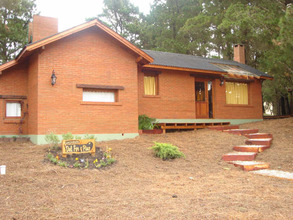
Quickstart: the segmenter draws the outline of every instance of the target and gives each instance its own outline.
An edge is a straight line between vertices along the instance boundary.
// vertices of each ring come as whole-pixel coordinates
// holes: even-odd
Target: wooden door
[[[196,118],[209,118],[209,105],[208,86],[208,80],[204,80],[196,79],[195,82],[195,104],[196,114]]]

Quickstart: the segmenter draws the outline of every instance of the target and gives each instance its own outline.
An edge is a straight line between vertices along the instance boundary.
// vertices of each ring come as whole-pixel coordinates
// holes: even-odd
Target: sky
[[[86,18],[93,17],[97,16],[98,14],[102,13],[103,4],[103,0],[36,0],[35,2],[37,6],[37,12],[40,12],[40,15],[45,16],[58,18],[59,28],[59,32],[73,27],[80,24],[84,23]],[[139,10],[147,15],[150,10],[150,5],[154,0],[130,0],[130,2],[139,7]]]

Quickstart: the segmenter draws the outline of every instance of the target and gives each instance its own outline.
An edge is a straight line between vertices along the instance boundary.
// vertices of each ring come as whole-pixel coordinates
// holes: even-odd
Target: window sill
[[[143,95],[143,98],[161,98],[161,96],[159,95]]]
[[[4,118],[4,124],[22,124],[25,122],[23,121],[22,123],[21,118]]]
[[[239,104],[225,104],[225,107],[241,107],[248,108],[252,108],[255,107],[251,105]]]
[[[120,102],[82,102],[79,104],[84,105],[92,105],[107,106],[122,106],[122,103]]]

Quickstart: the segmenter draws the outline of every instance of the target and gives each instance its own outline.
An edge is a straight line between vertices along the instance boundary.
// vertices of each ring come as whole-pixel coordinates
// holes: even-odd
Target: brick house
[[[234,124],[262,120],[262,106],[261,83],[265,79],[271,79],[268,75],[244,64],[245,60],[244,48],[240,45],[235,46],[235,61],[210,59],[194,56],[146,50],[142,50],[133,45],[97,20],[94,20],[59,33],[57,19],[39,16],[34,16],[34,21],[30,24],[29,33],[30,44],[25,47],[14,60],[0,66],[0,136],[21,135],[29,137],[33,143],[43,144],[45,135],[51,131],[59,135],[69,132],[77,135],[88,134],[95,134],[99,140],[130,138],[138,136],[138,115],[144,114],[157,118],[159,122],[173,122],[228,121]],[[52,86],[52,75],[57,77],[56,83]]]

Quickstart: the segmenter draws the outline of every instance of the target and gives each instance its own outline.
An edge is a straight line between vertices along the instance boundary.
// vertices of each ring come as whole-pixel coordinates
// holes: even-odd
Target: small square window
[[[115,102],[117,101],[116,94],[117,92],[114,90],[84,90],[83,93],[83,101],[86,102]]]
[[[6,102],[6,117],[21,117],[21,103],[19,102]]]

